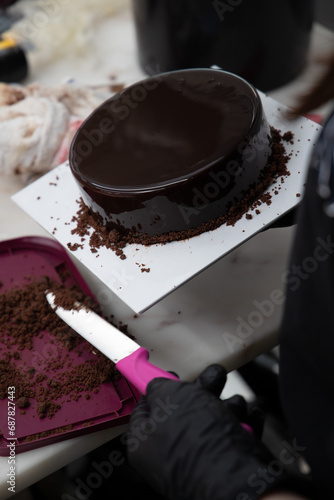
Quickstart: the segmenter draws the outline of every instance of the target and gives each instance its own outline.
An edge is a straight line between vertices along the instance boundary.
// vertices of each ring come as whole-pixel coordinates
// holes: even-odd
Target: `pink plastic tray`
[[[24,410],[26,414],[21,414],[21,410],[16,405],[15,420],[16,454],[45,445],[106,428],[123,424],[128,421],[130,415],[137,402],[138,392],[128,384],[125,378],[121,377],[116,382],[101,384],[98,393],[86,391],[81,398],[76,401],[70,400],[63,402],[60,410],[52,417],[39,418],[36,409],[37,402],[31,399],[31,405]],[[93,296],[87,285],[69,258],[62,246],[49,238],[35,237],[25,237],[16,239],[0,242],[0,280],[2,284],[0,294],[5,292],[16,286],[21,286],[27,282],[27,276],[33,276],[37,279],[45,275],[60,282],[65,286],[76,284],[86,295]],[[44,332],[42,337],[35,340],[33,350],[25,349],[20,352],[20,359],[16,360],[12,355],[11,363],[17,368],[30,366],[34,366],[39,373],[52,376],[46,369],[46,358],[53,355],[54,343],[50,341],[50,332]],[[8,399],[0,400],[0,456],[8,456]],[[83,353],[79,360],[77,352],[68,351],[62,346],[57,345],[57,350],[63,349],[64,356],[70,356],[70,362],[74,364],[95,358],[90,350]],[[18,348],[14,344],[9,352],[7,347],[2,341],[2,335],[0,330],[0,359],[4,358],[5,353],[13,352]],[[83,397],[89,392],[90,399]]]

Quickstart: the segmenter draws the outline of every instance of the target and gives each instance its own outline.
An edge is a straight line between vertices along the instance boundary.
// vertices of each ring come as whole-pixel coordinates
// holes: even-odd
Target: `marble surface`
[[[268,229],[260,233],[229,254],[144,313],[138,316],[77,261],[76,265],[91,287],[105,312],[114,314],[116,320],[128,324],[129,331],[135,335],[138,342],[150,349],[152,361],[165,369],[176,371],[182,379],[190,380],[212,361],[222,363],[230,371],[277,345],[277,333],[284,301],[284,276],[294,228]],[[35,69],[30,78],[49,85],[73,77],[84,83],[95,83],[115,73],[118,80],[128,84],[141,77],[142,73],[137,63],[134,33],[130,12],[124,11],[113,18],[105,21],[98,30],[94,46],[84,58],[72,60],[70,56],[43,69]],[[17,458],[17,492],[122,432],[124,427],[100,432],[21,454]],[[48,235],[43,229],[10,200],[11,195],[23,187],[19,181],[1,178],[0,191],[0,240],[27,235]],[[304,90],[321,68],[315,57],[333,43],[333,34],[317,24],[314,29],[310,62],[304,73],[292,83],[269,94],[286,105],[293,105],[297,96]],[[11,495],[6,486],[7,458],[0,458],[0,497],[5,500]]]

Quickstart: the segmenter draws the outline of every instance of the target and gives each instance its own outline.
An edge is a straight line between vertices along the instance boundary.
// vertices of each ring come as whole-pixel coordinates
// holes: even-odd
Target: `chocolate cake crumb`
[[[31,442],[37,440],[41,438],[49,437],[51,435],[63,433],[69,431],[73,429],[73,425],[72,424],[68,424],[68,425],[56,428],[56,429],[48,431],[44,431],[40,433],[33,434],[29,436],[27,436],[24,440],[25,443]]]
[[[290,142],[290,144],[293,139],[294,135],[292,131],[288,131],[283,134],[282,139],[286,142]]]
[[[63,322],[50,307],[45,296],[46,290],[50,289],[55,292],[57,304],[71,309],[76,301],[100,314],[99,305],[74,285],[66,287],[61,283],[42,275],[38,281],[32,281],[20,288],[15,287],[0,294],[0,330],[1,334],[0,355],[0,399],[6,399],[8,387],[15,386],[16,402],[19,409],[26,409],[27,418],[36,413],[39,418],[52,418],[66,401],[77,401],[82,395],[97,392],[101,384],[119,379],[120,375],[112,362],[97,350],[94,358],[79,358],[83,353],[92,353],[92,346]],[[52,347],[50,356],[47,350],[35,351],[35,343],[42,339],[47,331],[48,345]],[[36,363],[33,367],[27,365],[22,353],[28,351],[32,351],[31,362]],[[77,357],[74,364],[69,356],[73,350]],[[127,325],[123,325],[123,330],[127,332]],[[20,364],[15,365],[20,358]],[[66,275],[65,269],[61,274]]]
[[[88,422],[84,422],[86,423],[82,424],[82,427],[87,427],[92,425],[95,423],[92,421]]]
[[[18,408],[26,408],[30,406],[30,403],[29,398],[28,398],[24,396],[20,398],[16,401]]]
[[[37,412],[40,418],[44,418],[46,416],[47,410],[47,404],[44,402],[39,402],[37,406]]]
[[[101,246],[111,250],[122,259],[125,259],[124,249],[127,244],[140,244],[148,246],[156,244],[166,244],[173,241],[178,241],[191,238],[205,232],[214,230],[224,224],[233,226],[246,214],[246,219],[251,219],[252,215],[247,213],[263,204],[271,205],[271,194],[265,192],[269,187],[273,183],[279,178],[284,182],[284,178],[290,175],[287,166],[289,158],[282,141],[289,142],[295,137],[291,131],[287,132],[282,136],[281,131],[271,126],[272,144],[272,151],[266,167],[262,170],[258,183],[250,186],[243,194],[242,200],[230,206],[227,214],[202,224],[198,227],[184,231],[172,232],[167,234],[152,236],[136,232],[131,232],[125,235],[106,224],[101,216],[86,205],[82,199],[77,200],[79,208],[76,214],[72,217],[71,222],[76,222],[76,227],[70,232],[81,237],[89,236],[89,245],[92,252],[97,251]],[[77,244],[68,243],[69,250],[74,250],[78,248]]]
[[[125,88],[125,84],[123,83],[112,83],[110,87],[113,92],[117,93],[121,91]]]
[[[74,251],[75,251],[80,248],[81,248],[82,250],[83,246],[84,245],[76,243],[72,244],[73,243],[67,243],[67,245],[69,249],[69,250]]]

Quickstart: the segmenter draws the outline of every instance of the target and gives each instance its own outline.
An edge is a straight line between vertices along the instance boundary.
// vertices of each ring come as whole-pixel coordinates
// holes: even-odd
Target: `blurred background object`
[[[227,0],[140,0],[132,0],[132,4],[137,33],[138,49],[142,69],[153,68],[158,72],[194,67],[208,67],[216,65],[227,71],[240,75],[260,90],[267,91],[283,85],[294,78],[304,67],[307,56],[314,12],[314,0]]]
[[[0,9],[5,9],[10,6],[17,2],[17,0],[0,0]]]
[[[6,10],[6,15],[13,20],[10,30],[3,33],[3,37],[13,38],[26,50],[30,67],[35,68],[42,67],[68,54],[81,56],[90,51],[90,45],[96,34],[96,27],[100,21],[113,15],[128,5],[128,0],[20,0]]]
[[[13,82],[20,82],[24,80],[28,74],[28,64],[25,52],[21,46],[18,43],[16,39],[10,36],[3,37],[3,33],[8,31],[17,18],[8,14],[8,8],[17,2],[17,0],[0,0],[0,82],[10,83]]]
[[[333,0],[316,0],[315,7],[315,17],[316,21],[322,24],[331,30],[334,30],[334,4]]]
[[[10,38],[2,39],[0,34],[0,81],[8,83],[13,82],[20,82],[25,79],[28,73],[28,64],[24,50],[18,44],[15,40]]]

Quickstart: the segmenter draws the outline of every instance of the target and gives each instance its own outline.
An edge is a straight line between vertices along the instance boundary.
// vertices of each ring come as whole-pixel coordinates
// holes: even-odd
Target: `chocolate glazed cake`
[[[267,163],[271,150],[270,129],[264,114],[260,98],[255,89],[244,80],[232,74],[217,70],[195,69],[165,73],[142,81],[127,88],[106,101],[89,116],[79,129],[72,143],[70,153],[70,165],[73,174],[79,185],[85,204],[99,214],[110,229],[115,229],[124,235],[143,233],[149,236],[162,235],[196,228],[225,214],[231,206],[242,199],[245,190],[258,181],[260,173]]]

